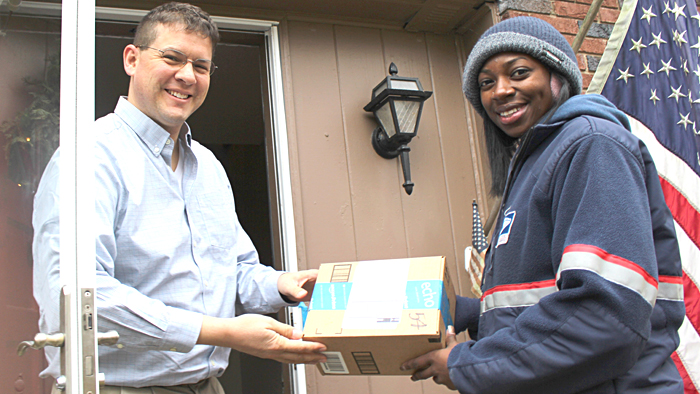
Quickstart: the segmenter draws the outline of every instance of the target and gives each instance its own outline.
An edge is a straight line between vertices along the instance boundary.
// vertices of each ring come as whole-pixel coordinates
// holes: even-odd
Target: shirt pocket
[[[201,194],[197,196],[199,215],[202,225],[200,227],[204,229],[203,235],[210,245],[226,249],[230,249],[235,245],[236,237],[236,225],[237,219],[233,197],[229,188],[219,188],[216,190]]]

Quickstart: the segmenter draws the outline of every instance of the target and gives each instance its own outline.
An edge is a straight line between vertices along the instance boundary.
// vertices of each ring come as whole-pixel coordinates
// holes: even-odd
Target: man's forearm
[[[121,334],[119,343],[132,350],[162,350],[184,352],[189,352],[194,346],[200,333],[202,317],[201,313],[166,305],[160,300],[148,297],[132,287],[124,284],[102,271],[97,270],[97,294],[98,324],[101,331],[114,330]]]

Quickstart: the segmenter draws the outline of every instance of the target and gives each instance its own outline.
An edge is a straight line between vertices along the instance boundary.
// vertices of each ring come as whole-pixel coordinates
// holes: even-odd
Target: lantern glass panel
[[[388,101],[375,111],[375,115],[381,124],[382,127],[386,132],[389,137],[391,137],[396,134],[396,130],[394,124],[393,118],[391,112],[391,106]]]
[[[391,88],[394,89],[411,90],[415,91],[419,91],[420,89],[418,85],[417,81],[397,80],[393,80],[392,78],[391,83]]]
[[[387,89],[387,81],[385,80],[382,84],[376,87],[373,91],[373,98],[380,94],[383,91]]]
[[[400,133],[414,133],[419,110],[420,110],[421,103],[417,101],[407,101],[395,100],[394,102]]]

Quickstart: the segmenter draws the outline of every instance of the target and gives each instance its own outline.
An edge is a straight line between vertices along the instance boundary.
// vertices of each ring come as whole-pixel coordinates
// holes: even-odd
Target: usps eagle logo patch
[[[499,234],[497,241],[496,248],[499,246],[508,242],[513,223],[516,215],[516,211],[506,210],[504,216],[502,227]]]

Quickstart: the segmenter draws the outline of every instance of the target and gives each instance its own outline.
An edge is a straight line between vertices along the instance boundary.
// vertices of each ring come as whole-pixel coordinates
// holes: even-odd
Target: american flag
[[[482,295],[481,288],[484,266],[484,258],[488,245],[484,232],[477,203],[474,201],[472,202],[473,212],[472,240],[472,246],[465,247],[465,269],[469,275],[471,286],[470,290],[474,296],[479,297]]]
[[[667,204],[672,212],[681,253],[686,317],[679,331],[681,343],[673,358],[684,380],[685,394],[698,393],[700,389],[700,261],[700,18],[695,1],[625,0],[624,4],[596,73],[588,89],[588,93],[601,93],[628,115],[635,135],[641,138],[649,149],[657,168]]]
[[[484,254],[488,246],[488,244],[484,232],[482,224],[477,202],[475,201],[472,202],[473,212],[473,217],[472,240],[472,245],[476,250],[480,254]]]

